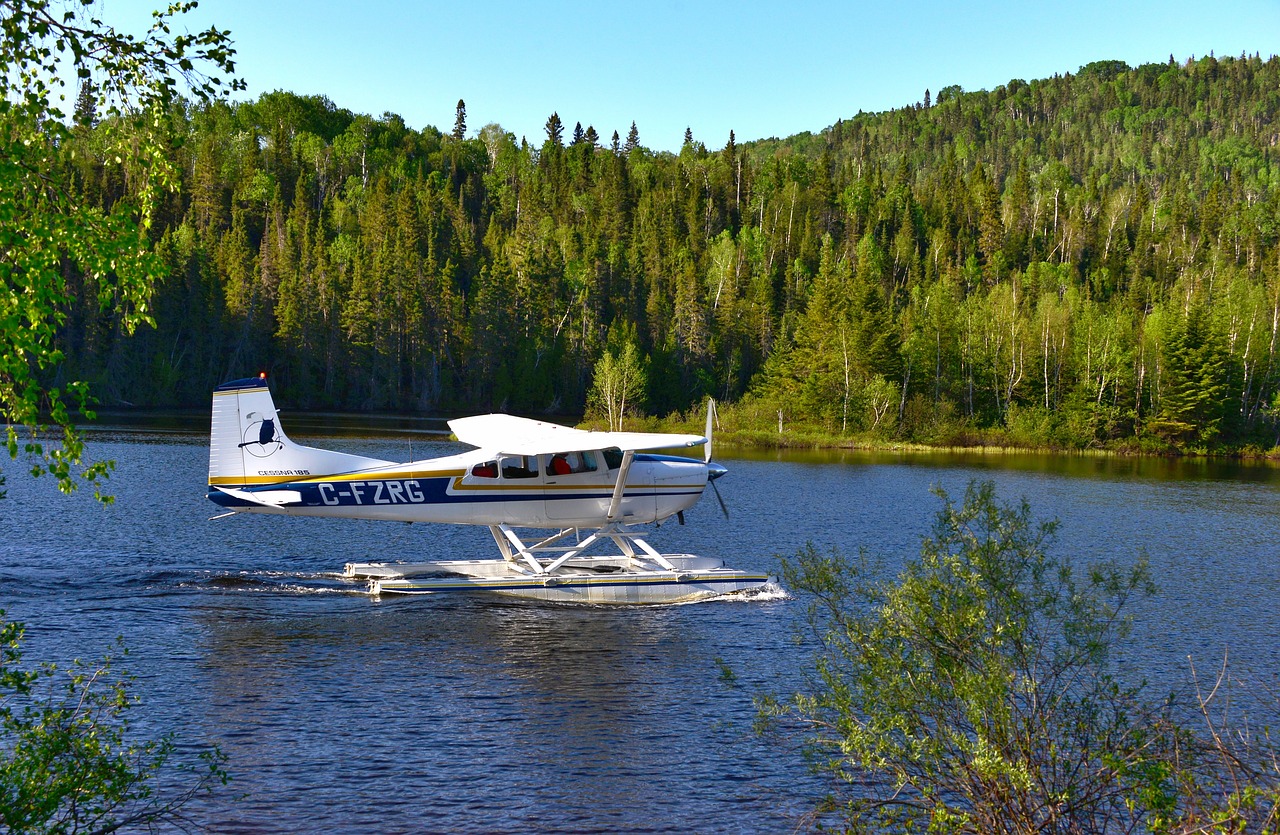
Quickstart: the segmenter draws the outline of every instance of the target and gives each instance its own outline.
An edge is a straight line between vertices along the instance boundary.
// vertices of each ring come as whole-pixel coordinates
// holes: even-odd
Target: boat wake
[[[150,587],[168,587],[188,591],[242,593],[261,593],[290,595],[351,594],[365,595],[367,591],[364,583],[352,583],[337,572],[299,572],[256,570],[227,571],[207,570],[194,570],[178,572],[168,572],[158,577],[151,578]]]
[[[698,602],[750,603],[754,604],[765,602],[784,601],[794,599],[792,594],[777,582],[771,581],[759,587],[742,591],[719,595]]]
[[[698,605],[719,603],[740,604],[744,603],[753,604],[791,600],[795,597],[778,583],[771,581],[763,585],[755,588],[702,597],[690,600],[681,601],[657,605],[682,606]]]

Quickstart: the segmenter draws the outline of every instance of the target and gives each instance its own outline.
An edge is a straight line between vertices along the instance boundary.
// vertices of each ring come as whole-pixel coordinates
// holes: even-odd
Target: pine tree
[[[452,134],[453,139],[460,142],[465,138],[466,128],[466,106],[463,99],[459,99],[456,106],[456,113],[455,122]]]
[[[636,122],[632,121],[623,149],[625,153],[629,154],[639,146],[639,136]]]
[[[97,113],[97,96],[89,79],[83,79],[75,104],[74,119],[76,125],[90,129],[94,128],[98,124]]]
[[[554,147],[562,147],[563,143],[563,124],[557,112],[553,112],[546,122],[545,128],[548,140]]]

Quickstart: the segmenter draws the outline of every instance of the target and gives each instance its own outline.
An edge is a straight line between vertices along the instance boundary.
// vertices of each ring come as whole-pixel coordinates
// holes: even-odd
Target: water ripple
[[[217,740],[231,757],[232,789],[194,807],[194,815],[218,832],[770,832],[790,830],[825,790],[798,759],[752,735],[753,695],[804,688],[803,604],[780,586],[693,604],[643,608],[549,605],[466,596],[375,599],[336,573],[345,561],[491,554],[486,530],[256,517],[208,521],[215,509],[203,497],[207,449],[198,435],[119,432],[93,438],[96,455],[117,458],[116,505],[103,509],[89,497],[55,498],[49,485],[15,477],[0,511],[0,606],[28,624],[28,655],[51,660],[100,657],[123,635],[144,707],[138,714],[142,732],[176,731],[187,741]],[[928,491],[939,484],[958,497],[972,478],[994,478],[1004,499],[1027,498],[1037,514],[1063,521],[1056,548],[1082,564],[1105,558],[1129,564],[1145,551],[1163,593],[1135,608],[1135,633],[1116,653],[1121,670],[1162,686],[1185,678],[1189,654],[1201,670],[1214,670],[1227,651],[1235,669],[1274,689],[1280,652],[1280,521],[1274,472],[1215,468],[1183,472],[1093,461],[1065,464],[1052,459],[898,459],[849,455],[843,459],[735,460],[721,485],[733,522],[705,503],[687,512],[688,526],[662,526],[650,539],[661,550],[705,554],[746,570],[777,572],[778,560],[806,546],[872,554],[891,576],[917,549],[938,504]],[[402,438],[346,440],[346,451],[400,458]]]

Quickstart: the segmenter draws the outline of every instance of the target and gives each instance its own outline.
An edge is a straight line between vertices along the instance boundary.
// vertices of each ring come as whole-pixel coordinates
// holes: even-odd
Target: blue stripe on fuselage
[[[562,493],[532,489],[505,489],[496,486],[492,492],[470,491],[464,494],[449,494],[448,489],[454,478],[436,478],[290,483],[241,488],[244,493],[294,491],[300,493],[300,501],[278,506],[283,507],[340,507],[541,501],[555,502],[590,499],[607,500],[609,495],[605,488],[597,488],[591,492]],[[206,496],[212,501],[227,508],[258,507],[258,503],[212,488]],[[693,495],[702,493],[701,488],[678,491],[643,489],[625,491],[624,499],[660,496]]]
[[[703,461],[689,457],[670,455],[651,453],[637,453],[634,457],[635,462],[664,462],[683,463],[703,465]]]

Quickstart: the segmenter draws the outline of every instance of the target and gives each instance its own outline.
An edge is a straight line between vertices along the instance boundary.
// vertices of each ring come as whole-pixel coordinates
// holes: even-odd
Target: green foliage
[[[622,348],[616,352],[607,349],[597,362],[594,370],[592,387],[589,396],[589,405],[606,418],[610,431],[621,431],[624,417],[631,412],[643,413],[640,408],[646,385],[646,371],[635,344],[631,338],[624,338]]]
[[[164,275],[145,233],[160,210],[161,194],[178,186],[180,175],[170,160],[170,139],[179,77],[198,100],[208,101],[221,90],[222,80],[202,74],[203,65],[232,72],[228,34],[214,29],[195,35],[170,36],[173,18],[195,4],[179,4],[156,16],[151,30],[140,39],[120,33],[92,16],[89,1],[15,0],[0,5],[0,307],[0,411],[6,423],[5,446],[10,459],[25,458],[33,475],[51,472],[64,492],[74,489],[78,477],[93,483],[107,475],[111,464],[96,461],[78,472],[84,454],[83,439],[73,424],[75,410],[92,419],[91,398],[86,382],[46,383],[67,358],[61,341],[70,317],[87,312],[111,312],[113,326],[125,335],[151,320],[148,300],[152,285]],[[113,200],[109,209],[80,193],[72,175],[80,154],[91,150],[112,185],[126,184],[127,195]],[[80,84],[79,123],[73,126],[59,105],[64,84]],[[70,310],[72,298],[84,307]]]
[[[549,116],[545,136],[518,138],[492,123],[478,133],[409,130],[396,114],[354,115],[323,99],[278,92],[232,107],[219,103],[190,107],[176,173],[182,194],[165,200],[151,233],[169,256],[150,308],[157,326],[129,336],[101,314],[77,271],[69,275],[67,313],[55,337],[66,359],[42,374],[92,380],[99,397],[142,405],[199,405],[212,386],[247,369],[270,369],[283,397],[308,407],[580,412],[588,405],[594,371],[619,326],[633,328],[637,356],[649,358],[646,401],[651,413],[683,412],[712,394],[721,402],[756,401],[741,413],[764,419],[739,431],[773,436],[782,411],[785,443],[812,436],[944,443],[990,440],[1078,448],[1205,450],[1268,449],[1280,430],[1272,403],[1280,382],[1280,182],[1273,152],[1280,60],[1243,57],[1131,68],[1118,61],[1096,61],[1079,72],[971,92],[945,86],[931,104],[844,119],[820,133],[711,148],[692,140],[673,155],[644,149],[634,124],[618,147],[598,147],[588,120]],[[86,117],[70,167],[85,195],[110,208],[121,196],[113,161]],[[564,136],[573,124],[587,125],[575,143]]]
[[[132,680],[114,669],[111,657],[91,666],[76,662],[64,671],[49,663],[32,669],[22,666],[23,625],[4,619],[0,612],[0,824],[10,833],[101,833],[163,825],[186,825],[183,809],[193,798],[226,784],[225,757],[216,746],[201,752],[194,763],[171,764],[177,743],[171,734],[152,741],[135,741],[128,712],[138,703],[129,692]]]
[[[1200,735],[1180,720],[1173,702],[1153,705],[1142,700],[1142,687],[1122,685],[1109,673],[1108,652],[1128,635],[1127,602],[1153,591],[1145,559],[1128,568],[1109,563],[1092,566],[1080,576],[1049,550],[1057,523],[1034,523],[1027,505],[1003,506],[990,483],[971,484],[960,508],[945,495],[932,532],[895,582],[883,580],[869,560],[819,555],[811,547],[784,564],[784,583],[810,597],[810,621],[820,642],[812,690],[785,701],[761,700],[766,727],[785,719],[800,724],[813,767],[834,776],[839,798],[831,807],[853,831],[1029,832],[1238,831],[1236,825],[1274,832],[1280,775],[1269,747],[1209,719]],[[1202,717],[1208,720],[1211,697],[1196,699]]]

